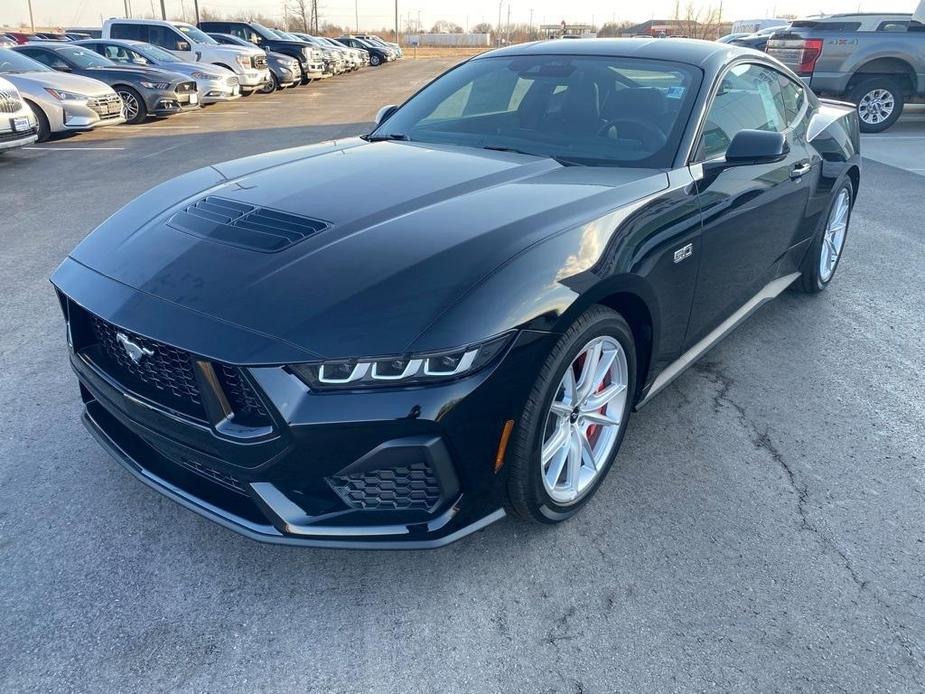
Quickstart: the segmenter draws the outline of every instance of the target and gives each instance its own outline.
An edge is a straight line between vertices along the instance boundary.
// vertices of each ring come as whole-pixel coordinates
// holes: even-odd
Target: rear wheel
[[[37,140],[39,142],[44,142],[48,140],[51,134],[49,122],[41,108],[31,102],[26,101],[36,119],[38,125]]]
[[[117,93],[123,101],[125,117],[128,124],[136,124],[145,120],[147,116],[147,108],[145,102],[137,91],[130,87],[124,86],[119,86],[115,88]]]
[[[882,132],[894,124],[901,114],[904,106],[904,97],[902,88],[897,81],[888,77],[873,77],[861,81],[853,87],[849,95],[849,100],[856,105],[859,118],[859,127],[862,132],[871,133]]]
[[[569,519],[589,500],[603,480],[615,459],[625,433],[635,390],[636,357],[632,331],[621,315],[607,308],[597,305],[580,317],[559,340],[548,357],[533,388],[513,439],[509,460],[511,467],[508,485],[509,503],[516,515],[539,522],[554,523]]]
[[[850,181],[845,181],[836,191],[823,227],[815,236],[803,264],[801,276],[798,287],[806,293],[817,293],[825,289],[834,276],[844,248],[853,202],[853,189]]]

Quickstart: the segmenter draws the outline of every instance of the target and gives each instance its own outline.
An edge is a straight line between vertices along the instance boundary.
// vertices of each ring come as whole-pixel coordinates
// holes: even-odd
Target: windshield
[[[302,41],[298,37],[290,33],[280,30],[275,30],[279,37],[287,40],[298,41]]]
[[[537,55],[477,59],[461,65],[426,87],[371,134],[370,139],[394,139],[518,151],[580,164],[599,166],[638,166],[665,168],[670,166],[700,82],[700,72],[689,65],[618,57]]]
[[[213,45],[218,45],[218,42],[197,28],[192,26],[180,25],[175,25],[175,28],[185,35],[190,38],[192,42]]]
[[[136,47],[144,56],[153,61],[164,63],[170,62],[171,63],[182,62],[180,58],[169,52],[156,46],[149,44]]]
[[[89,49],[73,47],[66,47],[55,51],[57,55],[61,56],[71,62],[79,68],[84,69],[106,67],[111,67],[117,65],[112,61]]]
[[[0,48],[0,73],[9,74],[14,74],[26,72],[37,72],[46,71],[53,72],[52,69],[24,55],[6,48]]]

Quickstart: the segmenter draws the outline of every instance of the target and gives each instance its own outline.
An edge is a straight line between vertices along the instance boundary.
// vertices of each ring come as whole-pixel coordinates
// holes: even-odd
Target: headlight
[[[78,93],[50,88],[44,88],[48,93],[55,98],[62,101],[86,101],[89,97]]]
[[[156,90],[164,90],[168,88],[170,83],[168,82],[160,82],[140,81],[139,84],[143,87],[147,89]]]
[[[237,55],[235,59],[237,63],[246,68],[250,67],[251,61],[250,56],[241,55]]]
[[[199,80],[218,80],[222,77],[213,74],[197,71],[192,73],[191,74],[191,78]]]
[[[494,361],[511,342],[513,332],[482,343],[447,351],[378,358],[331,361],[289,365],[288,369],[315,391],[343,390],[422,385],[451,380],[472,374]]]

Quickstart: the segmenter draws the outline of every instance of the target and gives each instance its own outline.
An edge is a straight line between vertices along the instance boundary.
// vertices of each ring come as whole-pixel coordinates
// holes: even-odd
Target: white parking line
[[[147,130],[176,129],[199,129],[203,126],[193,125],[162,125],[153,124],[149,125],[125,125],[121,127],[124,129],[136,129],[143,128]]]
[[[52,151],[121,151],[125,149],[124,147],[71,147],[50,146],[46,147],[24,147],[25,150]]]

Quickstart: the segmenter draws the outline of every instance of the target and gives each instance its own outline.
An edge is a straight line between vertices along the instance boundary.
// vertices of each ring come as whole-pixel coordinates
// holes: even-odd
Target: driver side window
[[[697,152],[696,161],[705,161],[723,156],[736,133],[747,129],[782,132],[788,128],[788,116],[781,91],[780,76],[775,70],[752,64],[741,64],[732,68],[723,79],[710,107],[704,126]]]

